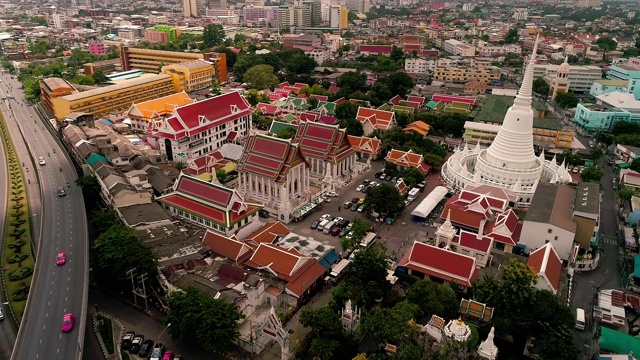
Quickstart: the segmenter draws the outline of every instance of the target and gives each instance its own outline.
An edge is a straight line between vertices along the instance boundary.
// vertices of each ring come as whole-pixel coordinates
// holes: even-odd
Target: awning
[[[640,255],[635,255],[634,258],[634,269],[633,276],[636,278],[640,278]]]

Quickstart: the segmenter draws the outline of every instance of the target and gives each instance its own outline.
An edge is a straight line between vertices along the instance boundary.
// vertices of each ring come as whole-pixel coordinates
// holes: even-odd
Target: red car
[[[169,350],[167,350],[164,354],[162,360],[174,360],[174,356],[175,356],[173,351]]]
[[[56,265],[61,266],[65,264],[66,264],[66,255],[64,252],[60,252],[62,253],[57,254],[56,261]]]
[[[74,318],[72,313],[68,313],[63,316],[62,331],[63,332],[70,332],[73,328],[74,322]]]

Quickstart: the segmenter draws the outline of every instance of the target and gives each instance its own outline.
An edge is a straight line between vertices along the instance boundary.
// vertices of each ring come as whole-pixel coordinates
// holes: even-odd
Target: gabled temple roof
[[[214,253],[230,259],[236,262],[245,255],[248,255],[251,251],[250,247],[242,242],[213,232],[208,229],[203,238],[202,243],[209,247],[210,251]]]
[[[361,136],[358,137],[349,135],[348,140],[351,146],[356,149],[356,151],[372,155],[379,155],[382,151],[381,142],[377,137],[372,138]]]
[[[355,152],[348,142],[346,130],[340,128],[336,125],[327,125],[322,123],[312,122],[302,122],[299,127],[293,142],[298,143],[302,153],[306,157],[313,157],[335,163],[340,161]]]
[[[530,254],[527,263],[532,269],[535,274],[545,279],[550,286],[554,289],[554,293],[558,291],[559,283],[562,270],[562,261],[559,257],[555,249],[551,243],[547,243]]]
[[[446,281],[453,281],[462,286],[469,288],[472,286],[472,281],[475,280],[478,274],[475,258],[448,250],[440,248],[427,244],[416,241],[397,265],[405,268]]]
[[[377,130],[387,130],[391,128],[394,124],[395,120],[395,113],[388,111],[381,110],[362,107],[359,108],[355,119],[362,123],[368,122],[371,123],[372,127]]]
[[[289,140],[277,138],[259,134],[255,134],[249,138],[246,144],[245,150],[237,168],[238,172],[245,171],[266,177],[280,183],[284,181],[289,170],[293,167],[301,163],[306,163],[297,144],[293,144]]]

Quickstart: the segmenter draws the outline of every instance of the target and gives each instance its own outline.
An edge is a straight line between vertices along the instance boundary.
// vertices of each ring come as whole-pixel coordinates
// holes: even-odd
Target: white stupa
[[[533,52],[525,73],[521,87],[512,106],[508,109],[503,122],[494,140],[487,149],[481,149],[478,142],[473,149],[466,144],[458,148],[442,167],[441,177],[453,190],[458,191],[471,184],[487,184],[513,191],[517,196],[517,207],[528,207],[539,182],[562,183],[571,181],[571,177],[564,164],[557,165],[555,158],[550,161],[545,159],[543,151],[539,157],[535,155],[533,145],[533,127],[534,111],[531,105],[532,101],[533,72],[539,39],[537,38],[534,47]]]
[[[458,320],[452,320],[444,327],[444,331],[445,335],[450,337],[459,342],[463,342],[469,339],[471,332],[470,326],[463,322],[461,318],[456,319]]]
[[[482,341],[478,349],[478,353],[481,357],[486,359],[493,360],[497,359],[498,349],[495,345],[493,341],[494,337],[494,327],[492,327],[488,336],[486,340]]]

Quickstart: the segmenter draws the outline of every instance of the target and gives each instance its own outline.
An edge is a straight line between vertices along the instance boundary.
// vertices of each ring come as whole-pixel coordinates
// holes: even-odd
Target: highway
[[[3,99],[1,109],[10,128],[14,144],[24,143],[29,152],[28,156],[19,152],[20,160],[24,162],[24,173],[30,181],[29,188],[31,198],[35,195],[41,196],[41,209],[32,209],[32,220],[34,227],[41,226],[36,232],[37,252],[36,267],[27,305],[27,310],[20,326],[11,359],[16,360],[58,359],[63,360],[81,359],[84,339],[88,284],[88,242],[86,216],[81,190],[74,184],[77,175],[70,159],[50,130],[38,116],[33,108],[26,103],[18,81],[4,72],[0,78],[0,95]],[[62,333],[61,326],[64,313],[74,313],[75,325],[70,333]],[[56,267],[56,255],[59,251],[67,253],[67,264]],[[57,193],[62,187],[67,191],[67,196],[58,197]],[[39,156],[45,157],[46,165],[38,165]]]

